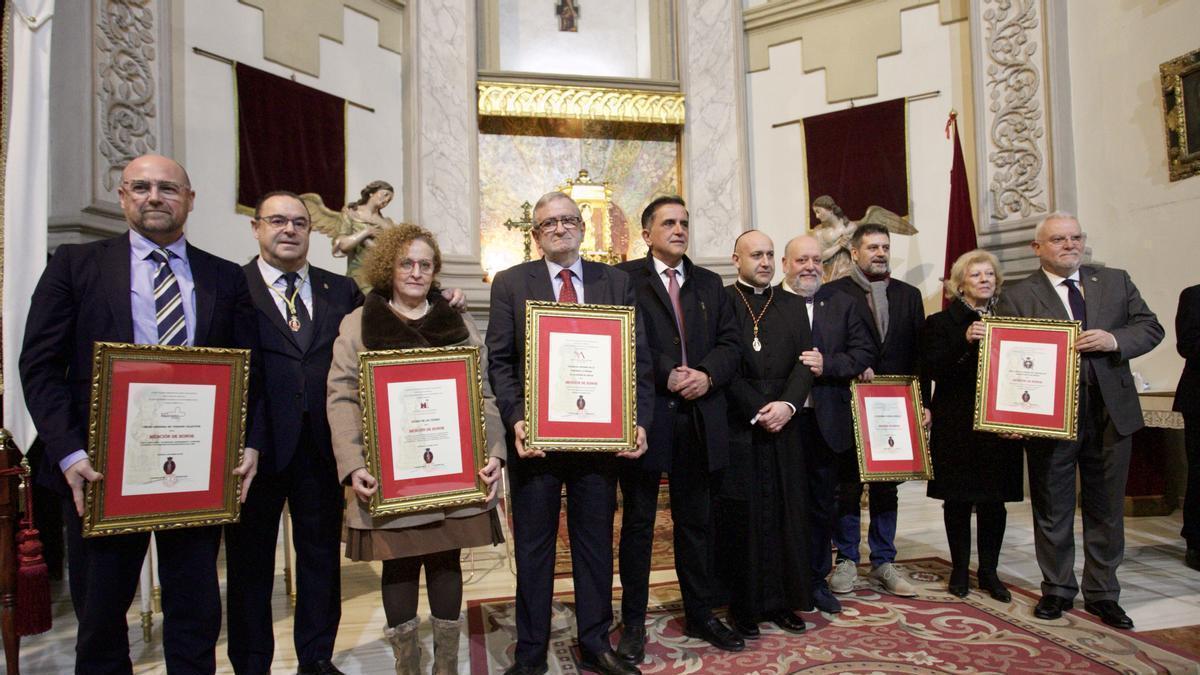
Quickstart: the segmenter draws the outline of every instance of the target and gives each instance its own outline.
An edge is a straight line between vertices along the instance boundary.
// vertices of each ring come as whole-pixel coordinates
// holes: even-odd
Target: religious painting
[[[557,5],[556,10],[559,20],[559,32],[578,32],[578,20],[579,12],[578,3],[574,0],[560,0]]]
[[[1200,174],[1200,48],[1187,54],[1162,64],[1160,71],[1170,181],[1176,181]]]

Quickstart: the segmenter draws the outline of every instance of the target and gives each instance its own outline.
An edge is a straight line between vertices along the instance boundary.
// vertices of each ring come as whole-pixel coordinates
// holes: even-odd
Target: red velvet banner
[[[909,216],[909,203],[906,128],[906,99],[895,100],[804,118],[803,122],[809,202],[822,195],[830,195],[850,220],[857,220],[863,216],[868,206],[877,205],[904,217]],[[806,204],[811,227],[816,227],[817,221]]]
[[[345,202],[345,100],[275,75],[238,63],[235,67],[238,115],[238,184],[237,203],[239,207],[252,208],[261,195],[274,190],[289,190],[297,193],[316,192],[329,209],[340,210]]]

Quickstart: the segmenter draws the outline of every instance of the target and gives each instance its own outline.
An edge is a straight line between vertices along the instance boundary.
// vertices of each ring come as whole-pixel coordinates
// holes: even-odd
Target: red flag
[[[947,138],[953,129],[954,152],[950,184],[950,196],[948,218],[947,239],[943,278],[949,278],[953,263],[963,254],[977,248],[977,242],[964,158],[958,134],[955,112],[951,112],[946,128]],[[950,303],[949,299],[943,299],[943,309]]]

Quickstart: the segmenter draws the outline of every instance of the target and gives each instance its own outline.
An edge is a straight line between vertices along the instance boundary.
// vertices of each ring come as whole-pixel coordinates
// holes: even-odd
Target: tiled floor
[[[1182,566],[1183,544],[1179,538],[1180,516],[1178,512],[1170,516],[1126,519],[1127,556],[1119,574],[1123,587],[1121,602],[1141,631],[1200,624],[1200,574]],[[392,673],[391,651],[380,635],[384,621],[379,599],[379,565],[345,563],[343,567],[343,617],[333,660],[348,673]],[[901,506],[897,546],[901,559],[931,556],[947,557],[939,502],[925,497],[924,483],[906,483],[900,490]],[[21,664],[23,674],[69,673],[72,663],[76,626],[64,586],[56,586],[55,624],[52,632],[23,640]],[[1000,575],[1011,583],[1037,591],[1040,576],[1034,555],[1030,510],[1027,502],[1009,505],[1009,523],[1001,559]],[[468,599],[513,595],[514,577],[502,548],[477,550],[472,566],[476,569],[464,592]],[[156,615],[152,641],[143,641],[137,600],[129,615],[131,648],[137,673],[161,673],[161,615]],[[290,637],[291,617],[283,594],[282,570],[277,577],[275,672],[295,672],[296,661]],[[224,655],[224,638],[218,647],[218,672],[232,672]],[[654,572],[653,581],[670,580],[673,571]],[[460,671],[467,672],[466,643],[463,639]],[[570,580],[559,580],[560,588],[569,588]],[[430,640],[427,622],[423,630],[427,644]],[[1077,557],[1077,571],[1082,565],[1081,552]]]

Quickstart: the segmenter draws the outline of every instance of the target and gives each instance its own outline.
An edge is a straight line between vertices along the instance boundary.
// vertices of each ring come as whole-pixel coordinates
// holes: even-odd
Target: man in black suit
[[[854,264],[849,275],[828,283],[828,288],[852,297],[861,315],[867,317],[877,356],[875,361],[859,378],[869,382],[876,375],[918,375],[918,338],[924,322],[924,310],[920,291],[915,287],[890,276],[890,233],[880,225],[862,224],[857,227],[851,239],[851,254]],[[916,596],[916,589],[894,563],[896,556],[895,539],[898,511],[897,482],[871,482],[868,487],[870,520],[868,538],[872,568],[871,576],[890,594],[907,597]],[[834,529],[834,542],[838,548],[837,559],[829,585],[836,594],[853,591],[859,559],[862,483],[860,479],[855,453],[843,453],[841,457],[837,523]],[[931,419],[925,410],[926,428]]]
[[[493,281],[487,339],[489,376],[508,435],[510,498],[517,569],[516,617],[518,638],[513,665],[506,672],[512,675],[536,675],[547,671],[546,657],[550,630],[555,551],[563,485],[570,503],[567,514],[572,560],[577,624],[582,657],[579,668],[592,672],[624,674],[641,672],[615,655],[607,636],[612,618],[612,524],[615,507],[617,463],[642,457],[646,448],[645,426],[651,425],[653,414],[653,385],[649,351],[639,318],[637,329],[637,450],[612,456],[604,453],[547,453],[525,449],[525,302],[533,300],[634,306],[636,291],[626,272],[582,259],[579,253],[585,226],[576,203],[560,191],[541,196],[534,208],[534,234],[544,258],[521,264],[499,273]]]
[[[1186,452],[1188,466],[1182,530],[1181,535],[1186,541],[1185,565],[1200,572],[1200,285],[1194,285],[1183,290],[1180,296],[1176,317],[1177,352],[1185,359],[1185,365],[1175,393],[1173,410],[1182,414],[1184,419]]]
[[[1076,502],[1076,471],[1079,475],[1085,559],[1082,588],[1085,609],[1113,627],[1130,630],[1134,624],[1118,603],[1120,587],[1115,573],[1124,556],[1124,501],[1132,434],[1145,424],[1128,361],[1152,350],[1162,339],[1165,331],[1124,270],[1081,265],[1087,239],[1077,219],[1069,213],[1052,213],[1037,226],[1032,244],[1042,268],[1004,291],[997,305],[997,315],[1080,321],[1083,328],[1075,347],[1081,353],[1077,441],[1029,440],[1025,442],[1034,523],[1035,551],[1043,575],[1042,596],[1034,611],[1037,618],[1056,619],[1073,606],[1073,598],[1080,590],[1074,571],[1074,517]]]
[[[331,660],[341,612],[339,551],[343,493],[336,471],[325,407],[325,389],[334,343],[342,318],[362,303],[363,297],[351,279],[307,264],[311,219],[301,199],[289,192],[271,192],[260,199],[250,224],[261,253],[243,269],[254,307],[264,374],[264,392],[270,435],[260,457],[255,487],[242,510],[240,522],[226,527],[228,655],[236,673],[254,675],[270,673],[274,647],[271,601],[280,518],[285,501],[289,506],[296,557],[296,601],[293,632],[300,673],[340,673]]]
[[[184,168],[169,158],[146,154],[131,161],[124,170],[118,194],[130,231],[117,237],[87,244],[59,246],[33,293],[20,364],[26,402],[46,447],[47,471],[62,494],[73,498],[75,509],[65,508],[72,597],[79,623],[76,647],[76,672],[131,673],[126,615],[136,591],[150,536],[147,532],[81,539],[84,485],[105,478],[94,470],[86,454],[93,345],[96,341],[257,349],[254,315],[244,276],[236,265],[191,246],[184,238],[184,226],[195,196]],[[164,617],[163,648],[166,666],[171,673],[213,673],[221,613],[216,562],[222,528],[212,526],[158,531],[156,537]],[[243,462],[233,471],[242,478],[242,500],[247,497],[267,431],[261,423],[257,354],[252,354],[247,441]]]
[[[662,472],[668,472],[675,562],[682,593],[688,632],[724,650],[739,651],[745,643],[712,613],[714,572],[713,567],[711,495],[712,475],[729,464],[725,388],[737,370],[740,356],[732,305],[718,274],[693,264],[685,254],[689,240],[689,218],[683,199],[671,196],[654,199],[641,214],[642,235],[649,248],[647,257],[617,265],[629,274],[637,292],[638,311],[650,345],[655,389],[654,424],[648,428],[648,453],[637,461],[622,465],[619,477],[623,506],[619,556],[624,630],[617,652],[635,665],[644,659],[645,621],[655,517]]]
[[[797,415],[807,471],[809,496],[809,523],[813,602],[816,609],[828,613],[839,613],[842,605],[831,592],[826,578],[832,569],[831,550],[839,467],[845,457],[854,457],[855,445],[850,397],[850,382],[869,368],[876,360],[875,344],[868,326],[871,317],[863,317],[860,306],[847,295],[824,286],[820,243],[811,235],[803,235],[788,241],[783,258],[784,281],[779,288],[802,296],[806,302],[806,319],[811,327],[814,348],[801,355],[815,377],[811,395]]]

